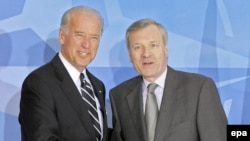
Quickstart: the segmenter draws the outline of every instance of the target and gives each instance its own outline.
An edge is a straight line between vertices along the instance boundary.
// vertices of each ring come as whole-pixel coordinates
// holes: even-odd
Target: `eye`
[[[151,47],[157,47],[160,46],[156,43],[153,43],[152,42]]]
[[[78,37],[82,37],[83,35],[83,33],[77,32],[74,34]]]
[[[136,45],[132,47],[134,48],[132,49],[137,50],[139,50],[143,47],[140,45]]]
[[[99,36],[91,36],[91,39],[95,40],[99,40]]]

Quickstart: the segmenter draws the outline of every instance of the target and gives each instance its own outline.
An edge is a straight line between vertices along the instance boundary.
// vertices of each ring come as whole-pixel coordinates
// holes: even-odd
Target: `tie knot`
[[[81,86],[83,86],[84,85],[86,81],[85,76],[82,72],[80,75]]]
[[[148,93],[154,93],[154,92],[158,85],[155,83],[150,83],[148,86]]]
[[[85,77],[83,73],[80,73],[80,77],[81,81],[84,81],[85,79]]]

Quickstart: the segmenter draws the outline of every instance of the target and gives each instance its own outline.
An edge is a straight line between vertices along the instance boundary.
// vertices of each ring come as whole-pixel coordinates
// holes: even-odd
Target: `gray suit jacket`
[[[201,75],[182,72],[174,70],[169,67],[168,68],[163,97],[159,114],[158,121],[156,126],[155,141],[226,141],[226,130],[227,120],[223,109],[221,103],[216,86],[211,79]],[[113,117],[113,132],[111,138],[112,141],[147,141],[146,134],[145,122],[142,103],[142,76],[137,76],[125,82],[110,90],[110,95]]]
[[[52,60],[52,61],[45,65],[32,72],[25,80],[22,87],[20,107],[19,121],[21,125],[22,137],[22,141],[96,141],[94,133],[94,129],[89,116],[87,107],[85,103],[81,97],[79,92],[63,64],[59,58],[57,54]],[[93,86],[95,93],[99,100],[104,121],[103,123],[104,133],[104,137],[103,141],[108,141],[108,132],[107,119],[105,107],[105,89],[103,83],[88,71],[87,70],[87,74]]]

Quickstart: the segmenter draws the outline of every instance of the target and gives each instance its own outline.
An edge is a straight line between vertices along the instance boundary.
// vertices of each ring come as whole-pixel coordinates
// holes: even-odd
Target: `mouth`
[[[77,52],[82,56],[86,56],[88,53],[80,51]]]
[[[143,65],[148,66],[148,65],[152,65],[154,63],[152,62],[143,62]]]

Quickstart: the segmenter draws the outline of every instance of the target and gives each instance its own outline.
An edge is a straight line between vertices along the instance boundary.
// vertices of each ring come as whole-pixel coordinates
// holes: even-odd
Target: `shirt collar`
[[[164,88],[165,84],[165,80],[167,75],[167,66],[166,69],[164,71],[154,82],[155,83],[162,88]],[[149,86],[147,85],[153,82],[150,82],[143,78],[143,81],[146,87]]]
[[[61,53],[60,51],[59,53],[59,57],[63,63],[65,67],[72,79],[75,83],[79,80],[80,72],[73,66],[67,61]],[[86,69],[84,69],[82,73],[84,73],[85,76],[87,76],[86,73]]]

